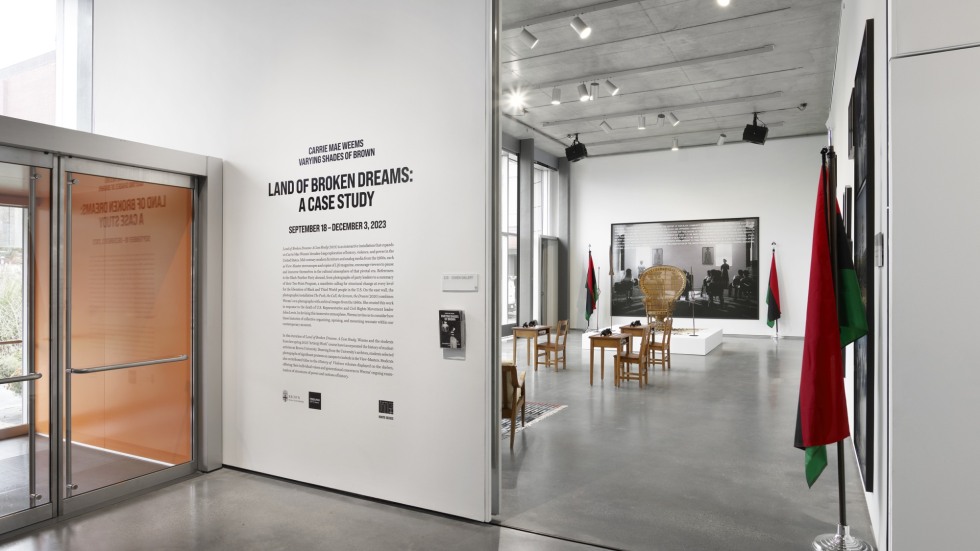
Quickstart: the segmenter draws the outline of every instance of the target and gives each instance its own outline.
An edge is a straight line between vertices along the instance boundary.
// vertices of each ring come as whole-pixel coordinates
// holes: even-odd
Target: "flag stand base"
[[[849,526],[838,524],[836,534],[829,533],[820,535],[815,538],[812,544],[813,551],[874,551],[874,547],[866,541],[850,536]]]

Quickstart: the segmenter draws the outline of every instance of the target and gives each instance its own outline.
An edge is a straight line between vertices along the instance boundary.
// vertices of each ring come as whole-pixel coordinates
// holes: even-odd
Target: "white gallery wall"
[[[787,336],[803,336],[804,329],[814,213],[822,147],[827,144],[824,136],[770,140],[763,146],[747,143],[590,158],[571,164],[570,249],[571,327],[585,329],[584,305],[585,277],[590,244],[600,286],[598,314],[600,328],[632,320],[628,318],[610,318],[611,283],[609,273],[610,224],[751,217],[759,217],[760,243],[759,311],[757,320],[696,319],[697,327],[721,327],[726,334],[767,335],[774,333],[766,324],[766,297],[772,242],[776,242],[781,305],[780,334]],[[690,327],[690,320],[677,319],[676,324]]]
[[[893,551],[936,548],[976,548],[976,497],[980,491],[980,481],[972,474],[980,448],[976,435],[980,374],[974,342],[980,298],[965,285],[939,283],[980,272],[980,259],[973,252],[980,227],[976,206],[980,201],[975,159],[980,110],[976,101],[980,86],[980,28],[975,24],[980,11],[973,0],[944,0],[928,3],[894,0],[890,4],[893,49],[888,64],[890,75],[891,186],[891,231],[889,263],[892,285],[891,394],[890,398],[891,538]],[[923,311],[936,307],[936,316],[923,324]]]
[[[454,2],[449,0],[291,1],[98,0],[95,7],[94,70],[94,132],[224,158],[224,463],[233,466],[479,520],[489,520],[490,390],[488,323],[488,182],[490,151],[490,1]],[[465,318],[464,350],[440,350],[439,309],[463,310]],[[444,292],[443,275],[464,274],[477,284],[462,292]]]

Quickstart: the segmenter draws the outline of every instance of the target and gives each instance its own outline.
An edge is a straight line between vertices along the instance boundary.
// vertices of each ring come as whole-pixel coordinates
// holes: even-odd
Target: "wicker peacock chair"
[[[644,297],[644,304],[649,324],[659,329],[663,327],[663,323],[666,318],[672,317],[675,304],[683,292],[687,283],[686,274],[682,269],[672,266],[661,265],[646,269],[639,277],[639,285]]]

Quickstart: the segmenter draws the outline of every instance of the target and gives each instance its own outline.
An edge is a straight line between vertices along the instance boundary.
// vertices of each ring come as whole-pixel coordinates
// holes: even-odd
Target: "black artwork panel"
[[[859,465],[866,491],[873,491],[874,465],[874,390],[875,381],[874,334],[875,323],[874,308],[874,261],[875,193],[874,154],[875,150],[873,96],[874,91],[873,80],[874,69],[873,58],[873,20],[867,20],[855,81],[853,98],[855,191],[854,196],[854,262],[862,298],[866,311],[869,329],[868,335],[855,342],[854,349],[854,405],[853,438]]]

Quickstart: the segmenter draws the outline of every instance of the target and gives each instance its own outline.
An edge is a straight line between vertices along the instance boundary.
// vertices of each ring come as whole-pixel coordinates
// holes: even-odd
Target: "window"
[[[81,130],[91,130],[91,73],[79,74],[79,67],[91,67],[91,22],[92,0],[0,0],[0,115]]]
[[[500,187],[501,199],[501,279],[502,284],[500,292],[501,300],[501,324],[506,327],[515,325],[517,321],[518,279],[518,155],[504,151],[501,156],[501,183]],[[509,334],[509,330],[504,333]]]
[[[533,318],[540,321],[545,317],[541,311],[541,236],[555,236],[557,232],[554,213],[556,209],[552,199],[557,197],[554,187],[557,183],[557,178],[554,170],[543,165],[535,164],[533,172],[533,199],[532,274],[532,303]]]

